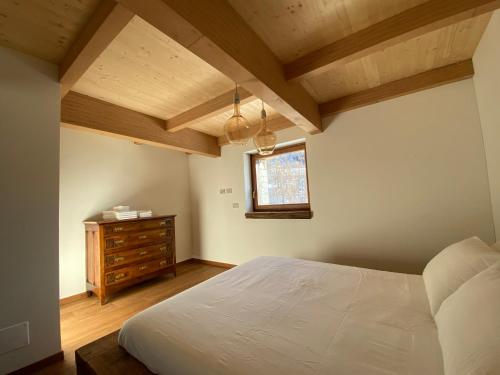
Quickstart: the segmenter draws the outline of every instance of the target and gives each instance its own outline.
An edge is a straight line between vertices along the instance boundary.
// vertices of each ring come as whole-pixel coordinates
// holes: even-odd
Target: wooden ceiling
[[[317,102],[321,103],[381,85],[392,81],[411,76],[440,67],[466,60],[471,58],[476,48],[482,34],[490,18],[490,14],[485,14],[423,35],[395,45],[357,60],[341,65],[334,66],[326,72],[313,76],[304,78],[301,82]]]
[[[155,130],[153,143],[193,152],[199,150],[178,146],[189,134],[205,145],[202,154],[212,155],[213,145],[223,143],[223,124],[231,114],[230,94],[236,80],[243,86],[244,98],[242,113],[251,121],[259,121],[262,98],[266,103],[268,117],[278,130],[295,124],[312,133],[321,132],[320,117],[429,87],[469,77],[473,73],[470,61],[493,10],[500,7],[500,0],[272,0],[229,0],[213,3],[190,0],[34,0],[5,0],[0,3],[0,44],[61,65],[62,96],[72,89],[71,103],[86,103],[104,111],[140,117],[142,122],[159,126],[171,135],[158,138]],[[141,139],[128,128],[119,134],[130,138]],[[105,132],[114,127],[107,123]],[[104,102],[115,105],[107,108]]]
[[[422,3],[427,0],[334,0],[330,1],[308,0],[282,1],[242,0],[229,0],[231,5],[245,20],[259,36],[273,51],[282,63],[288,63],[304,55],[392,16]]]
[[[139,18],[136,15],[103,52],[71,90],[163,119],[170,118],[233,88],[235,83],[158,30]]]
[[[87,22],[98,4],[100,0],[1,0],[0,5],[0,45],[20,51],[53,63],[59,64],[69,47],[74,41],[80,31]]]

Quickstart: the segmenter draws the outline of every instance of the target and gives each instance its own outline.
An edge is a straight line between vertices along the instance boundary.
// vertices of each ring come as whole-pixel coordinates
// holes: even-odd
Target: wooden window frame
[[[251,168],[251,178],[252,200],[253,211],[257,213],[274,212],[310,211],[310,195],[307,160],[307,152],[305,143],[300,143],[289,146],[285,146],[275,150],[272,155],[266,155],[252,154],[250,158]],[[308,204],[290,204],[268,205],[258,205],[258,192],[256,180],[256,160],[264,159],[285,153],[293,152],[299,150],[304,150],[305,156],[306,174],[306,178],[308,198]]]

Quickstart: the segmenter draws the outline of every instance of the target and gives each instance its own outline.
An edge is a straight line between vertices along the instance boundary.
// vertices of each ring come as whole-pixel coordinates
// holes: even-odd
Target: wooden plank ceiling
[[[242,113],[251,121],[259,121],[262,97],[267,103],[266,109],[275,129],[282,129],[295,124],[312,133],[321,131],[319,117],[472,76],[471,59],[493,10],[500,7],[500,0],[272,0],[230,0],[209,4],[183,0],[116,0],[71,0],[31,1],[5,0],[0,3],[0,44],[64,66],[76,61],[76,68],[63,93],[72,90],[71,98],[62,104],[73,102],[71,111],[73,119],[75,97],[82,103],[92,103],[87,97],[114,104],[113,110],[121,116],[131,113],[150,116],[152,122],[171,135],[159,139],[155,130],[146,141],[185,151],[217,156],[214,143],[224,144],[223,125],[232,112],[229,94],[237,79],[243,87]],[[120,134],[136,138],[128,123]],[[97,41],[97,47],[88,42],[91,33]],[[115,18],[99,19],[112,10]],[[224,23],[224,17],[238,20],[230,24]],[[100,131],[109,132],[110,126],[107,122]],[[198,141],[185,142],[189,134]]]
[[[137,111],[164,119],[170,118],[233,88],[235,83],[158,30],[141,19],[135,16],[74,86],[71,90]]]
[[[326,72],[303,79],[302,84],[320,104],[324,102],[361,91],[440,67],[463,61],[471,58],[476,48],[480,38],[490,18],[490,14],[485,14],[424,35],[398,44],[362,58],[343,65],[334,66]]]
[[[0,45],[17,50],[50,62],[58,64],[62,59],[80,31],[88,21],[98,4],[99,0],[1,0],[0,4]]]
[[[298,58],[333,42],[422,3],[427,0],[340,0],[326,1],[306,0],[288,1],[280,0],[272,1],[250,0],[229,0],[230,3],[271,49],[283,63],[288,63]]]
[[[264,2],[259,0],[230,0],[230,2],[264,41],[271,47],[283,64],[287,64],[330,43],[334,42],[425,2],[427,0],[357,0],[335,1],[299,1],[295,2],[279,1]],[[304,78],[301,82],[319,104],[324,102],[443,66],[470,59],[490,18],[488,13],[437,30],[395,45],[346,64],[331,67],[324,73]]]

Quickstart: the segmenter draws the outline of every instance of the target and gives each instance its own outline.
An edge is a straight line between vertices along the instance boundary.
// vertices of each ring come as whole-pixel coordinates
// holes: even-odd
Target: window
[[[309,211],[310,207],[305,144],[300,144],[278,149],[271,155],[267,156],[255,155],[251,155],[252,179],[252,194],[254,211]]]

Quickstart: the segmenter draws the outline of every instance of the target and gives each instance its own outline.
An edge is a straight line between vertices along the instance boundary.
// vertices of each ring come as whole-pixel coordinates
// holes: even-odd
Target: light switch
[[[232,204],[233,209],[234,208],[239,208],[239,203],[235,202]]]
[[[226,188],[226,193],[231,194],[232,192],[232,188]]]
[[[30,322],[27,321],[11,326],[0,329],[0,354],[2,354],[27,346],[30,344],[29,331],[29,323]]]
[[[219,190],[220,195],[221,194],[225,194],[225,192],[226,192],[224,188],[223,188]]]

